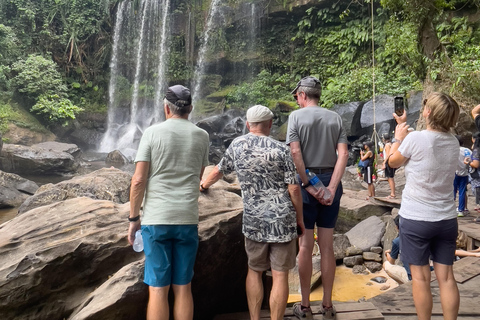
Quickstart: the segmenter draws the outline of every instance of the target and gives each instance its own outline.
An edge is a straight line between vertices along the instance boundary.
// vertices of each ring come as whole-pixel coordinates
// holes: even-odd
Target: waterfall
[[[202,95],[202,84],[206,66],[205,60],[208,48],[210,38],[214,29],[214,25],[215,19],[219,12],[219,6],[220,0],[212,0],[209,10],[206,26],[205,27],[203,39],[200,47],[195,70],[194,77],[194,89],[192,93],[193,106],[197,102]]]
[[[108,118],[107,130],[99,146],[99,152],[109,152],[117,149],[123,152],[128,158],[133,158],[141,136],[144,130],[152,124],[162,120],[161,96],[166,87],[167,81],[166,76],[168,60],[168,44],[170,36],[169,15],[171,0],[141,0],[136,8],[132,1],[126,0],[119,3],[116,16],[113,39],[112,55],[110,65],[111,72],[109,85]]]

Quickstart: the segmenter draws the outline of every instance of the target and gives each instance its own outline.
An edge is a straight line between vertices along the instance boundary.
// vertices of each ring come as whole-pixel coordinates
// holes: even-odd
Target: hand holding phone
[[[394,110],[395,112],[398,116],[402,116],[404,112],[404,98],[400,96],[394,98]]]

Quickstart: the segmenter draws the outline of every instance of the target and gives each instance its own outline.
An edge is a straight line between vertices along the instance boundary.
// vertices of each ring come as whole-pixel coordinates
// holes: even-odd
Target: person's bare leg
[[[388,178],[388,181],[391,191],[390,195],[393,196],[395,196],[396,195],[395,190],[395,183],[394,178]]]
[[[149,286],[149,299],[147,309],[147,320],[169,320],[169,315],[168,294],[170,286],[160,287],[155,287]]]
[[[368,184],[368,189],[369,197],[374,197],[375,195],[375,187],[373,183],[369,183],[371,184]]]
[[[260,320],[260,314],[264,293],[262,279],[262,272],[253,270],[249,268],[248,271],[246,281],[246,290],[248,306],[251,320]]]
[[[412,278],[412,291],[415,307],[417,312],[417,316],[419,320],[427,320],[431,319],[433,303],[430,285],[431,275],[430,266],[426,265],[422,266],[410,265],[410,267]]]
[[[459,309],[460,299],[459,291],[454,276],[453,269],[453,265],[446,265],[434,262],[434,269],[437,279],[439,285],[441,302],[443,314],[445,320],[450,320],[457,319]]]
[[[310,307],[310,300],[309,302],[311,284],[312,268],[312,255],[314,243],[314,233],[313,229],[305,229],[305,235],[300,238],[299,239],[298,267],[299,273],[301,292],[302,299],[301,300],[301,305],[306,307]]]
[[[332,306],[332,297],[333,285],[335,276],[336,264],[333,247],[333,228],[321,228],[317,228],[318,242],[320,250],[321,258],[321,275],[324,294],[322,303],[326,307]]]
[[[272,269],[272,274],[273,282],[269,302],[270,306],[271,318],[273,320],[283,320],[287,303],[289,290],[288,285],[288,271],[277,271]]]
[[[172,285],[174,293],[174,307],[173,312],[175,320],[189,320],[193,319],[194,307],[193,298],[191,290],[191,282],[186,285]]]

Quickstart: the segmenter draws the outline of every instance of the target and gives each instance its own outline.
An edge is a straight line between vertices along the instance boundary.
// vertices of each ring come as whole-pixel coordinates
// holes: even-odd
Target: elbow
[[[294,148],[296,149],[291,149],[291,152],[293,159],[296,159],[301,156],[301,150],[299,149]]]
[[[131,183],[131,187],[134,188],[138,188],[143,187],[146,183],[146,179],[140,176],[136,175],[135,174],[132,178]]]

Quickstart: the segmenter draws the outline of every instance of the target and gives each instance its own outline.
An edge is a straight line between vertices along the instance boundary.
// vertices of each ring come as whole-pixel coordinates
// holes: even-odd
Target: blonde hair
[[[447,95],[442,93],[436,92],[432,92],[427,98],[424,102],[424,108],[430,110],[430,114],[426,120],[428,125],[433,129],[442,131],[447,132],[456,125],[459,115],[460,111],[459,107],[457,103],[454,99]]]

